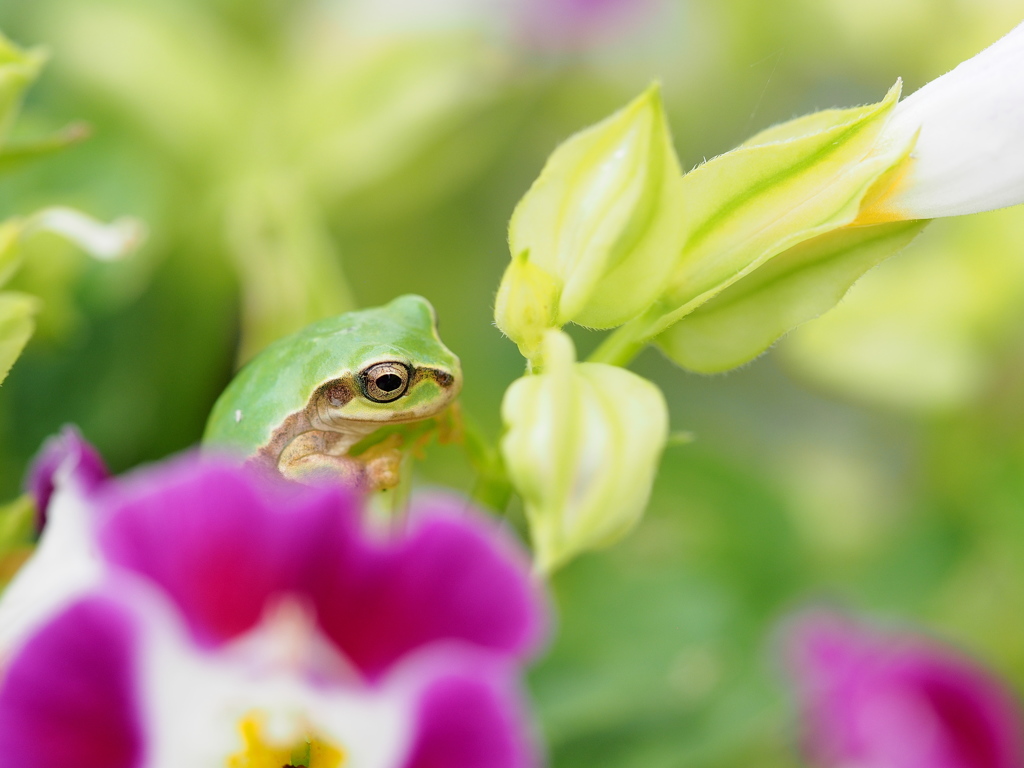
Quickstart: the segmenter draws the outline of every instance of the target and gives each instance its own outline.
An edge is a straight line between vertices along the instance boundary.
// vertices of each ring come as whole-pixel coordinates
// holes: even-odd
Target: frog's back
[[[291,415],[303,411],[312,395],[322,384],[352,372],[352,362],[387,356],[407,357],[409,349],[416,349],[423,333],[423,323],[433,327],[433,310],[425,299],[412,295],[399,297],[383,307],[351,312],[317,322],[268,346],[241,370],[218,399],[210,415],[203,438],[204,444],[220,446],[250,456],[271,440],[275,431]]]

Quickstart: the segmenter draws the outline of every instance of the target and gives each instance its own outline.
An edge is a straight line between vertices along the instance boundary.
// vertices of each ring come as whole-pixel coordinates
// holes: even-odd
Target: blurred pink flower
[[[581,48],[598,43],[605,39],[620,35],[649,15],[660,0],[521,0],[521,22],[524,26],[524,35],[528,44],[552,49]]]
[[[802,713],[805,751],[813,764],[829,768],[1019,768],[1024,765],[1021,713],[1014,698],[997,679],[971,661],[927,639],[909,634],[887,634],[838,614],[820,612],[799,617],[789,629],[786,651]]]
[[[38,595],[49,608],[6,646],[0,685],[0,768],[175,768],[210,765],[244,768],[307,761],[310,766],[357,768],[528,768],[537,758],[519,694],[517,672],[544,636],[544,600],[518,547],[460,502],[440,497],[415,507],[402,534],[386,535],[366,529],[357,496],[340,488],[311,488],[267,480],[223,460],[186,456],[97,486],[88,480],[94,464],[81,461],[80,440],[66,439],[69,458],[40,463],[37,480],[45,487],[44,466],[62,468],[40,550],[66,519],[77,515],[78,545],[94,568],[72,588],[64,580],[59,602],[44,593],[51,581],[25,570],[20,593]],[[0,625],[10,618],[7,593],[0,602]]]

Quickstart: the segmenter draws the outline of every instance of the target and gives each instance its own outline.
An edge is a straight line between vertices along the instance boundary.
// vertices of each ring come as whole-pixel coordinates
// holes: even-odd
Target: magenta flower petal
[[[64,476],[78,483],[82,491],[89,493],[99,487],[109,476],[104,462],[93,446],[85,441],[77,427],[66,424],[60,433],[47,439],[31,464],[25,480],[25,490],[34,497],[37,511],[36,529],[40,532],[45,524],[47,508],[58,481]]]
[[[545,605],[522,552],[491,522],[466,512],[464,502],[438,501],[419,509],[401,534],[383,537],[364,527],[358,496],[340,489],[311,488],[269,479],[224,460],[192,455],[106,483],[96,493],[68,495],[68,508],[85,521],[81,532],[99,570],[95,596],[49,612],[12,661],[0,686],[0,768],[141,768],[143,752],[146,765],[222,765],[238,752],[240,727],[263,715],[289,733],[312,727],[324,741],[374,764],[396,768],[530,768],[535,755],[514,688],[521,657],[536,647],[542,628]],[[43,543],[60,530],[59,503]]]
[[[325,633],[363,673],[376,678],[404,655],[432,642],[456,641],[498,653],[521,656],[533,649],[543,629],[543,601],[523,556],[492,526],[462,512],[463,503],[437,503],[417,514],[408,534],[385,541],[362,530],[356,497],[343,491],[274,483],[227,463],[191,457],[135,474],[111,486],[98,501],[108,517],[99,534],[105,557],[156,582],[178,606],[198,641],[213,645],[233,638],[257,625],[271,597],[288,592],[310,602]]]
[[[856,765],[865,768],[1020,768],[1024,763],[1024,722],[1016,702],[997,680],[968,660],[921,638],[904,635],[886,636],[837,615],[814,614],[799,620],[790,636],[790,656],[805,719],[807,752],[819,764],[826,767]]]
[[[129,619],[111,602],[95,598],[75,603],[27,642],[9,665],[0,684],[0,768],[134,768],[141,764],[142,747],[133,680],[133,629]]]
[[[526,719],[523,715],[517,692],[508,675],[492,665],[490,670],[480,669],[471,664],[457,673],[453,672],[439,677],[431,682],[420,698],[417,730],[406,768],[528,768],[538,763]]]
[[[277,510],[270,501],[275,489],[229,463],[190,456],[124,477],[98,500],[109,517],[100,532],[101,547],[109,561],[137,572],[158,584],[176,604],[199,643],[216,644],[231,639],[257,625],[271,596],[293,589],[295,575],[292,566],[296,532],[315,525],[326,512],[341,517],[354,515],[354,510],[344,506],[342,493],[291,486],[286,509]]]
[[[441,641],[459,641],[494,652],[522,657],[534,649],[543,631],[544,606],[539,589],[531,579],[525,559],[493,524],[461,512],[464,502],[438,500],[413,512],[411,528],[406,535],[389,541],[351,540],[344,520],[313,533],[319,553],[310,558],[306,586],[315,603],[323,630],[363,672],[373,678],[383,673],[402,656],[426,644]]]

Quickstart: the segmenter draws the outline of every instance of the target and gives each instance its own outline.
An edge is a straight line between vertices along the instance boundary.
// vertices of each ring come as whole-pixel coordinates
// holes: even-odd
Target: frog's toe
[[[366,466],[366,475],[367,483],[373,490],[384,490],[394,488],[399,484],[400,476],[401,454],[397,451],[386,453],[369,461]]]
[[[280,472],[286,478],[303,484],[340,483],[354,487],[361,487],[365,484],[363,468],[361,464],[345,457],[336,457],[324,455],[308,455],[280,466]]]

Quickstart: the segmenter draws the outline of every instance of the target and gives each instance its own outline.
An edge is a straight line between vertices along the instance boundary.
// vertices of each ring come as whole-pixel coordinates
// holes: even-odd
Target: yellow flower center
[[[283,745],[267,741],[264,736],[264,718],[258,714],[253,714],[242,719],[238,725],[244,746],[241,750],[228,758],[226,768],[343,768],[345,761],[345,755],[343,751],[314,735],[308,735],[295,744]]]

